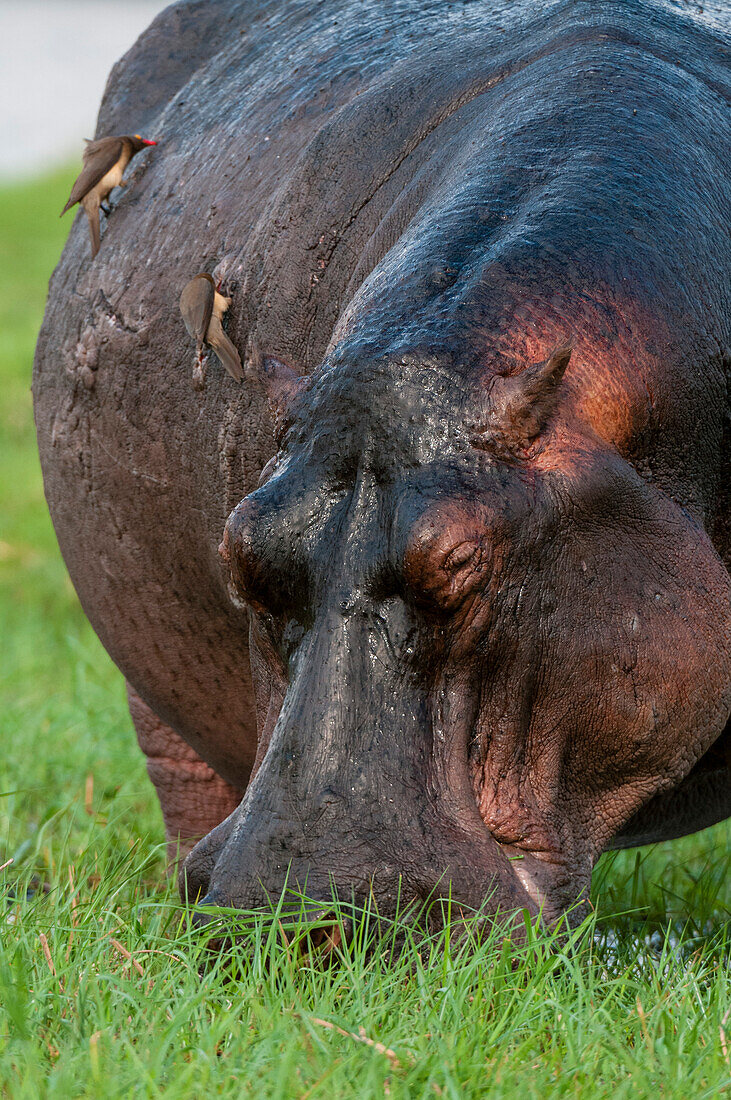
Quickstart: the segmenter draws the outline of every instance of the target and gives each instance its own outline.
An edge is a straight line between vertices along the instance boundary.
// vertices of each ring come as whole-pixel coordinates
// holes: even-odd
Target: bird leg
[[[207,357],[204,356],[201,348],[197,354],[192,376],[193,387],[200,392],[205,388],[207,361]]]
[[[112,207],[110,202],[108,198],[106,206],[102,201],[100,204],[102,210],[107,217],[112,213]],[[127,186],[127,181],[121,180],[115,187],[123,188]]]
[[[111,213],[111,207],[109,203],[105,204],[104,202],[100,202],[100,207],[105,216],[108,217]]]

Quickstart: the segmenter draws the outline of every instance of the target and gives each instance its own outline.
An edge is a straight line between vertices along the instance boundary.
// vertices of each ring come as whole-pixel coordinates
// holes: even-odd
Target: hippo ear
[[[495,440],[512,449],[526,448],[537,437],[552,414],[557,403],[559,387],[573,351],[569,345],[555,350],[547,360],[530,365],[518,375],[495,377],[490,393],[490,428]]]

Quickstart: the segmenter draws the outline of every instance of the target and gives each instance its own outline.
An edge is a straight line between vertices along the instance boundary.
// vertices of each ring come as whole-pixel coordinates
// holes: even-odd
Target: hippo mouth
[[[461,723],[443,716],[438,724],[421,688],[405,679],[396,659],[395,630],[372,629],[373,615],[350,608],[344,615],[342,600],[311,628],[298,653],[291,682],[281,686],[283,697],[276,720],[264,732],[257,769],[238,810],[192,850],[181,871],[181,888],[187,900],[246,910],[276,906],[284,886],[295,899],[307,896],[316,911],[325,911],[335,898],[362,906],[372,900],[380,914],[392,917],[402,905],[447,898],[466,912],[477,912],[490,900],[491,911],[526,909],[535,915],[540,907],[516,874],[514,862],[492,836],[479,813],[470,773],[466,735]],[[251,632],[255,647],[254,665],[266,655],[267,638],[261,624]],[[332,685],[340,683],[343,691],[333,699]],[[267,710],[279,700],[266,698]]]

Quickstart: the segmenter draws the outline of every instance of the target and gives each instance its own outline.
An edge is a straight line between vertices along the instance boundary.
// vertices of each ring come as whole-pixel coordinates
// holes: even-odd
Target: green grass
[[[283,938],[277,923],[241,934],[231,961],[202,970],[201,947],[164,880],[161,819],[125,708],[122,681],[84,619],[66,576],[46,511],[35,450],[29,388],[31,359],[47,282],[70,222],[57,219],[74,173],[65,172],[33,184],[0,191],[0,617],[0,724],[0,863],[15,858],[3,871],[0,950],[0,1095],[13,1098],[60,1097],[382,1097],[719,1097],[731,1089],[730,865],[728,824],[675,843],[604,858],[595,875],[594,895],[599,915],[595,931],[576,946],[538,933],[525,948],[506,947],[496,933],[483,942],[457,946],[440,936],[412,943],[394,960],[385,944],[368,954],[358,942],[337,967],[318,967],[296,949],[297,929]]]

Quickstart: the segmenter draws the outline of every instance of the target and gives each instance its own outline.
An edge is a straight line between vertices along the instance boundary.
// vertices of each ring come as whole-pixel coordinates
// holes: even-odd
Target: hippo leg
[[[189,852],[195,843],[221,823],[239,804],[243,795],[223,779],[171,728],[163,723],[127,683],[129,708],[140,746],[146,756],[148,774],[155,787],[160,802],[165,826],[168,856],[171,867]]]

